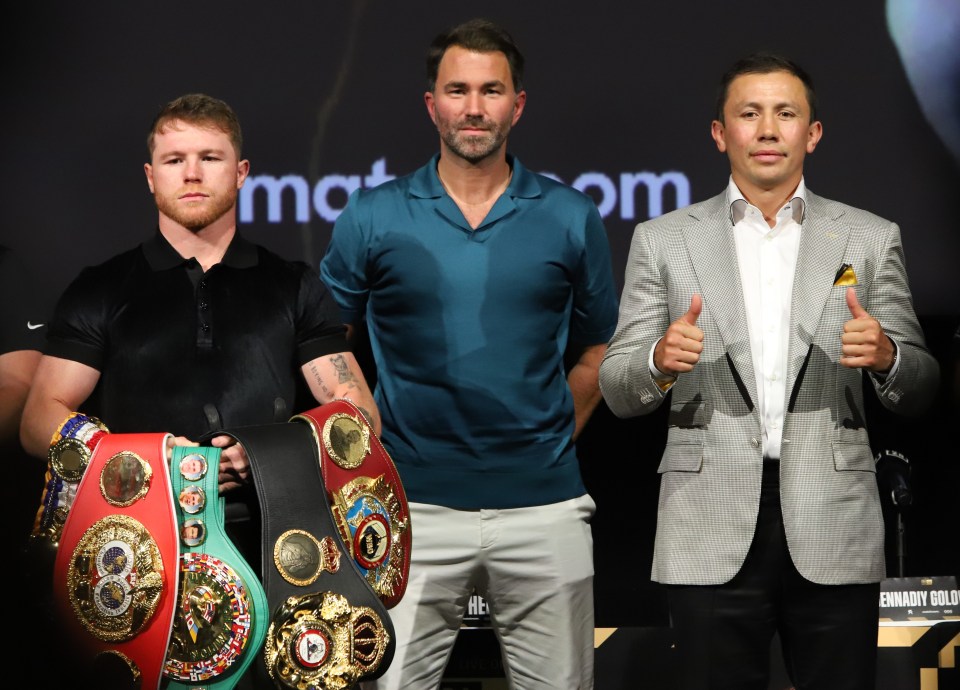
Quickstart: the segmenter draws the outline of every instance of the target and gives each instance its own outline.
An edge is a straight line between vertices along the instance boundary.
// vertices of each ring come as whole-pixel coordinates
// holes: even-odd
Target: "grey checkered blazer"
[[[670,400],[668,438],[658,470],[661,477],[652,579],[667,584],[719,584],[730,580],[742,566],[753,536],[758,512],[762,467],[761,429],[752,356],[727,196],[723,194],[636,226],[628,258],[618,325],[600,368],[600,386],[608,407],[620,418],[646,414]],[[855,267],[859,302],[899,345],[899,369],[885,381],[869,376],[884,407],[903,415],[919,414],[933,398],[939,379],[939,365],[927,350],[911,301],[898,226],[867,212],[818,197],[808,191],[792,297],[784,427],[781,454],[781,505],[789,550],[800,573],[814,583],[831,584],[876,582],[884,577],[883,525],[873,457],[865,424],[862,371],[840,366],[842,324],[851,318],[845,299],[846,287],[833,285],[838,270],[844,262]],[[666,397],[655,384],[648,369],[649,352],[671,323],[688,310],[693,292],[702,295],[703,308],[697,324],[704,331],[704,349],[697,367],[680,377]]]

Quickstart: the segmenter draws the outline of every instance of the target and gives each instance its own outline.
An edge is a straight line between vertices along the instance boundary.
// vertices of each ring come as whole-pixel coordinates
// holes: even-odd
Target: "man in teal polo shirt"
[[[523,112],[526,96],[522,88],[523,58],[506,30],[475,19],[437,36],[428,54],[427,109],[440,134],[440,153],[414,174],[353,194],[337,223],[320,271],[352,327],[367,325],[377,372],[376,402],[382,418],[384,442],[401,475],[410,505],[413,542],[409,585],[402,601],[390,612],[399,640],[393,664],[373,688],[437,688],[471,594],[477,590],[488,602],[512,687],[590,689],[593,685],[593,567],[590,522],[595,506],[581,479],[574,443],[599,401],[598,368],[616,323],[617,311],[607,236],[595,204],[588,196],[529,170],[505,151],[508,134]]]

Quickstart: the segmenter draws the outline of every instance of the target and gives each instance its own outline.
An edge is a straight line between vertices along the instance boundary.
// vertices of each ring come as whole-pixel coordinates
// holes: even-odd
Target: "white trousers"
[[[410,503],[412,542],[409,582],[403,598],[389,612],[398,642],[393,660],[384,677],[361,684],[365,690],[434,690],[440,684],[471,595],[475,590],[485,598],[490,610],[491,623],[500,642],[508,687],[520,690],[592,690],[594,654],[593,545],[590,521],[596,507],[589,494],[578,498],[550,505],[514,509],[457,510],[429,504]]]

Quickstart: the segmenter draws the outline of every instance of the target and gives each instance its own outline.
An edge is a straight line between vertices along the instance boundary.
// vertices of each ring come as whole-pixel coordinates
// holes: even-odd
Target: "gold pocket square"
[[[858,284],[857,276],[852,265],[844,263],[839,269],[835,277],[834,286],[853,286]]]

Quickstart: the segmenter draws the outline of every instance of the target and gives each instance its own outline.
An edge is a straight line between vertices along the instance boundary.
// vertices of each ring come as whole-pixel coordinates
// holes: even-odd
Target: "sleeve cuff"
[[[890,340],[894,347],[894,359],[890,370],[885,373],[875,373],[871,372],[871,374],[875,379],[881,383],[894,376],[899,368],[900,362],[900,358],[899,354],[900,350],[898,343],[891,337]]]
[[[648,366],[650,374],[658,388],[665,394],[675,384],[677,377],[673,375],[665,374],[657,369],[654,363],[654,354],[656,345],[661,341],[658,339],[653,345],[650,350],[648,358]]]

